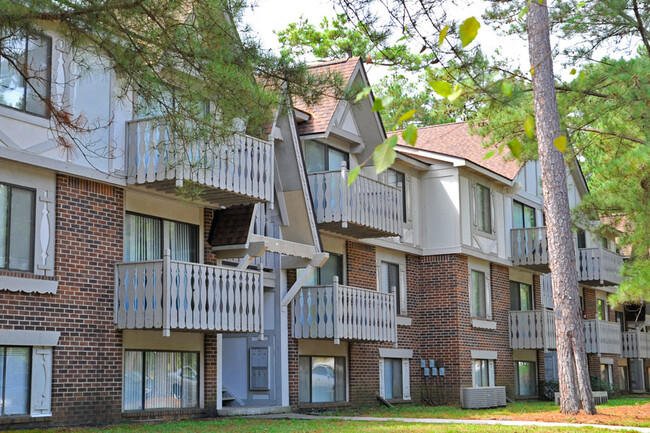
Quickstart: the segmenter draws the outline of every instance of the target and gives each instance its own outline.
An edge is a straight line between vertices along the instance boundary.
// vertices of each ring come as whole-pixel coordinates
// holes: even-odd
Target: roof
[[[293,102],[295,108],[299,110],[310,114],[310,120],[298,124],[298,133],[301,135],[313,134],[326,132],[329,125],[340,100],[332,96],[324,95],[316,105],[312,106],[308,106],[302,101],[295,98]],[[316,63],[309,66],[313,73],[324,73],[339,74],[343,82],[348,84],[359,62],[359,57],[353,57],[347,59]]]
[[[515,160],[506,160],[501,156],[496,155],[488,159],[483,159],[488,151],[484,146],[485,141],[483,137],[471,133],[469,125],[465,122],[459,122],[418,128],[418,139],[414,148],[464,159],[513,181],[520,169],[520,163]],[[401,131],[389,132],[389,135],[399,134],[398,145],[409,146],[401,137]]]

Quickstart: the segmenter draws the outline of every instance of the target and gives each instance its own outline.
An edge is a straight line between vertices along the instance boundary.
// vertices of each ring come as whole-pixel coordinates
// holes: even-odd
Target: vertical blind
[[[124,358],[123,399],[123,409],[128,410],[180,408],[189,408],[198,407],[199,401],[199,354],[194,352],[138,351],[126,350]]]
[[[31,271],[33,267],[34,223],[35,192],[32,190],[0,184],[0,268],[27,271]]]
[[[26,347],[0,347],[0,415],[16,415],[28,413],[30,366],[30,349]]]
[[[385,358],[384,361],[384,382],[385,398],[390,399],[403,399],[403,389],[402,359]]]
[[[127,214],[125,228],[125,261],[136,261],[157,260],[162,258],[163,248],[169,248],[171,252],[171,259],[190,262],[198,262],[198,226],[190,224],[172,221],[136,214]]]

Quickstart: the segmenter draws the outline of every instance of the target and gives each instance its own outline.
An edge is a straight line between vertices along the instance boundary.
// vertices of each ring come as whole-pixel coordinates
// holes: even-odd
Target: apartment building
[[[538,167],[532,162],[523,167],[495,158],[483,162],[481,142],[461,123],[422,129],[417,148],[400,145],[395,166],[378,176],[370,165],[351,186],[347,187],[348,170],[366,160],[386,135],[379,115],[371,109],[371,99],[356,104],[326,98],[315,108],[295,101],[294,111],[278,116],[264,139],[239,134],[222,143],[200,143],[190,151],[176,149],[163,119],[138,117],[128,99],[117,99],[113,90],[120,84],[110,72],[98,66],[77,77],[69,48],[56,33],[25,39],[31,63],[41,64],[55,105],[96,120],[97,129],[78,139],[94,152],[61,148],[52,135],[48,107],[32,95],[19,77],[0,88],[0,235],[0,375],[0,424],[3,428],[83,424],[325,407],[344,404],[377,404],[377,395],[392,401],[419,401],[433,389],[441,391],[436,401],[458,401],[464,389],[500,387],[512,398],[536,396],[539,381],[556,374],[552,324]],[[621,259],[611,238],[605,246],[586,229],[576,235],[592,373],[639,390],[648,386],[650,348],[642,319],[634,322],[622,311],[611,311],[604,302],[617,283]],[[369,84],[361,60],[350,59],[317,66],[337,71],[350,86]],[[577,166],[570,171],[572,205],[588,191]],[[200,185],[204,193],[192,201],[175,193],[187,181]],[[2,63],[0,77],[12,71]]]

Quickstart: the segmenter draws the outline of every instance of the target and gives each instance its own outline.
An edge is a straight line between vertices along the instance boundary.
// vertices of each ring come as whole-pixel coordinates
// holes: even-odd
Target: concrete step
[[[271,414],[275,414],[290,413],[292,409],[288,406],[267,406],[257,407],[234,406],[225,407],[217,411],[218,416],[251,416]]]

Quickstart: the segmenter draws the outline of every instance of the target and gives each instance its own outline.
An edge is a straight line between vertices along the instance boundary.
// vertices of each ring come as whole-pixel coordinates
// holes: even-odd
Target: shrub
[[[559,385],[557,380],[551,380],[542,382],[541,389],[541,398],[547,401],[554,401],[555,397],[555,392],[559,392]]]

